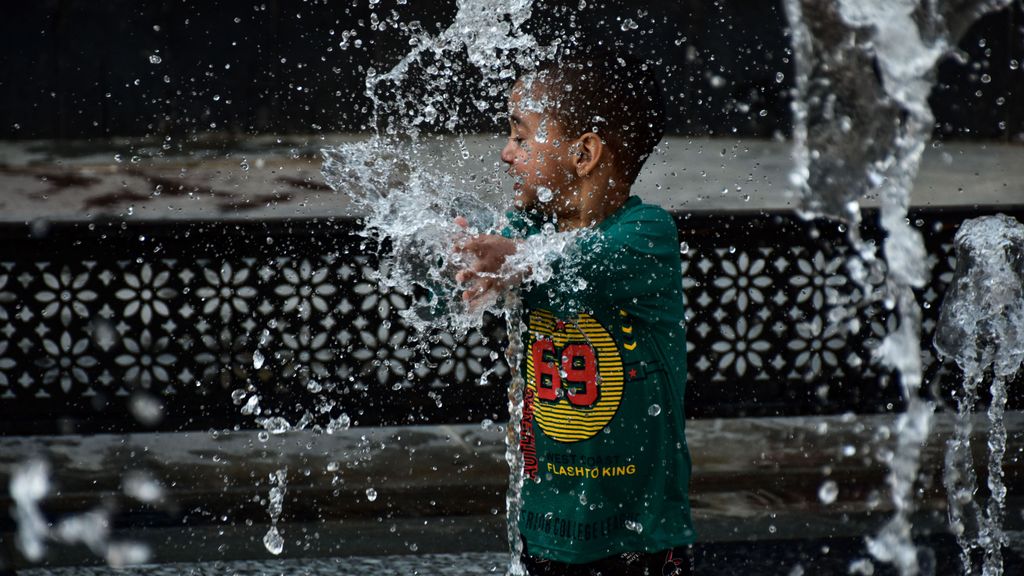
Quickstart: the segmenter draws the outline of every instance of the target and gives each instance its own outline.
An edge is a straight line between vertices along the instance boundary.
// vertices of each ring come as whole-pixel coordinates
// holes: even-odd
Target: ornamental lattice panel
[[[290,222],[56,225],[31,238],[22,227],[6,228],[0,255],[0,407],[6,432],[134,429],[142,426],[128,408],[138,392],[163,404],[163,418],[148,425],[165,429],[254,427],[254,414],[243,414],[232,391],[259,396],[263,415],[281,415],[294,422],[310,411],[310,422],[323,422],[344,413],[356,424],[475,421],[504,418],[504,329],[497,321],[457,343],[449,334],[436,334],[420,349],[398,315],[412,296],[382,290],[369,277],[376,258],[354,233],[352,221],[298,221]],[[879,302],[870,300],[849,275],[846,237],[834,222],[805,222],[783,214],[731,214],[679,215],[688,326],[688,413],[697,417],[881,411],[898,404],[898,386],[871,356],[897,319]],[[930,343],[942,298],[953,271],[952,234],[966,214],[932,211],[916,215],[928,241],[933,266],[931,283],[918,295],[925,314],[923,339],[927,366],[934,372]],[[874,288],[882,284],[880,269],[868,279]]]

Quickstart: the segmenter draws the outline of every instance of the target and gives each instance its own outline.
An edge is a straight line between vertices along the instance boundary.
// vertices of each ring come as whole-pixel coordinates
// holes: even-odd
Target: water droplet
[[[250,165],[248,164],[247,159],[243,159],[240,164],[240,166],[241,170],[246,171],[250,170]]]
[[[541,186],[539,187],[537,192],[538,200],[543,203],[550,202],[553,198],[553,192],[549,188]]]
[[[838,494],[838,486],[836,482],[832,480],[825,480],[820,487],[818,493],[819,500],[826,505],[830,505],[836,501]]]
[[[687,242],[684,241],[680,243],[680,253],[682,254],[686,254],[688,253],[690,248]]]
[[[253,352],[253,367],[257,370],[261,369],[264,363],[265,359],[262,353],[258,350]]]
[[[483,430],[489,430],[493,429],[494,425],[494,421],[488,418],[486,418],[482,420],[480,425]]]
[[[122,487],[125,495],[145,503],[157,503],[164,499],[164,491],[162,485],[147,473],[139,471],[134,471],[126,474],[122,482]]]
[[[149,62],[152,64],[156,65],[162,63],[162,59],[158,54],[154,54],[149,56]]]
[[[328,424],[326,430],[328,434],[333,434],[337,432],[349,429],[351,425],[351,419],[346,413],[342,413],[339,417],[332,419]]]
[[[108,542],[105,556],[107,562],[111,568],[123,568],[129,566],[148,563],[151,556],[151,552],[149,547],[143,544],[130,542]]]
[[[546,143],[548,139],[548,135],[547,116],[541,120],[538,126],[537,130],[534,136],[534,140],[539,143]]]
[[[652,404],[648,410],[648,414],[653,417],[654,416],[658,416],[662,410],[659,404]]]
[[[270,417],[263,420],[262,425],[264,428],[272,434],[283,434],[291,429],[291,424],[285,419],[281,417]]]
[[[643,531],[643,525],[639,522],[628,520],[624,523],[626,529],[635,532],[639,534]]]
[[[623,31],[630,31],[638,29],[638,25],[633,19],[627,18],[622,22],[621,29]]]
[[[370,487],[372,488],[367,488],[366,492],[366,496],[369,501],[372,502],[376,500],[378,496],[377,492],[374,488]]]
[[[279,555],[283,550],[284,541],[278,531],[276,526],[271,526],[267,532],[263,539],[264,545],[269,552],[275,555]]]
[[[253,395],[248,399],[246,403],[241,409],[241,414],[246,415],[259,414],[261,410],[259,406],[259,395]]]
[[[134,417],[141,423],[148,426],[154,426],[162,420],[164,413],[164,407],[162,401],[157,397],[144,392],[136,392],[131,398],[129,402],[129,409]]]
[[[775,81],[778,83],[782,83],[785,77],[785,76],[782,72],[778,72],[775,76]]]

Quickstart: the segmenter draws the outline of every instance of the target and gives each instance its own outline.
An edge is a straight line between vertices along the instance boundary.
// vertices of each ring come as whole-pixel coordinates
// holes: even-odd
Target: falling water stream
[[[896,421],[897,440],[888,478],[895,514],[877,535],[868,539],[868,549],[876,559],[894,564],[903,576],[918,574],[920,569],[911,536],[914,486],[918,472],[922,445],[929,435],[935,404],[921,396],[922,374],[920,339],[921,311],[913,292],[927,283],[926,251],[920,233],[911,227],[907,218],[911,191],[934,122],[927,99],[935,78],[937,62],[954,48],[959,37],[972,22],[988,12],[1008,5],[1008,0],[945,1],[913,0],[839,0],[831,3],[814,0],[787,0],[786,9],[793,33],[797,73],[794,183],[806,216],[834,216],[852,223],[850,237],[856,253],[850,264],[853,277],[864,279],[868,268],[880,266],[872,247],[859,238],[860,197],[876,193],[881,203],[881,225],[887,234],[883,249],[886,266],[886,287],[879,294],[888,309],[898,311],[900,323],[879,349],[881,360],[897,371],[906,408]]]

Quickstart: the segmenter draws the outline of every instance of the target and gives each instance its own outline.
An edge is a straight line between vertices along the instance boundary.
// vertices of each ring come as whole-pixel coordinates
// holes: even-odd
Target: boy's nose
[[[509,165],[513,164],[514,160],[514,144],[510,138],[505,147],[501,150],[501,160]]]

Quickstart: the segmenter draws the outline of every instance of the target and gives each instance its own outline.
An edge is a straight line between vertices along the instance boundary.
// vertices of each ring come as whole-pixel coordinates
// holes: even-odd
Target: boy
[[[501,155],[515,181],[515,211],[510,213],[511,229],[504,235],[478,235],[464,240],[460,249],[477,257],[471,269],[459,270],[455,279],[467,285],[463,297],[471,303],[510,287],[497,276],[506,258],[516,253],[522,239],[553,223],[559,231],[581,230],[572,261],[556,262],[551,281],[522,290],[526,331],[523,336],[524,414],[521,439],[525,462],[522,511],[519,526],[525,545],[523,560],[530,574],[679,575],[691,573],[693,532],[688,497],[690,462],[684,434],[683,402],[686,371],[684,314],[677,230],[669,213],[630,194],[630,186],[663,134],[663,101],[649,66],[606,52],[559,58],[516,82],[510,97],[511,136]]]

